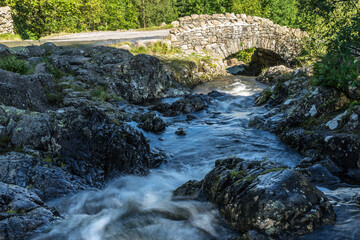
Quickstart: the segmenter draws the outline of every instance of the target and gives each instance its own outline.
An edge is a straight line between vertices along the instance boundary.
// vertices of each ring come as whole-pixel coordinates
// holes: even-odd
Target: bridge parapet
[[[179,26],[171,30],[168,38],[171,42],[172,46],[179,47],[184,51],[207,51],[225,58],[242,50],[254,47],[257,48],[269,50],[278,54],[287,62],[291,62],[300,52],[301,48],[300,41],[307,34],[299,29],[295,29],[275,24],[268,19],[258,17],[248,16],[244,14],[233,14],[227,13],[225,14],[203,15],[194,15],[181,18],[176,24]]]

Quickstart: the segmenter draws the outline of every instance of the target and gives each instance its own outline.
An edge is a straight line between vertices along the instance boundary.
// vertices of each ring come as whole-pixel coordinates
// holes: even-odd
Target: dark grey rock
[[[10,50],[9,49],[6,45],[0,44],[0,57],[5,57],[9,55],[10,54]]]
[[[16,240],[23,239],[29,236],[31,232],[44,225],[49,223],[57,218],[57,212],[46,205],[42,201],[35,193],[32,193],[21,187],[0,182],[0,239]]]
[[[6,71],[0,69],[0,100],[1,104],[8,106],[13,106],[17,108],[33,110],[38,111],[42,111],[46,110],[49,106],[47,99],[46,92],[43,86],[43,82],[53,82],[51,75],[33,75],[25,76],[10,72]]]
[[[176,132],[175,133],[176,135],[183,136],[187,135],[186,131],[182,128],[178,128]]]
[[[166,116],[174,116],[178,115],[182,113],[186,114],[203,110],[207,108],[211,100],[209,96],[204,95],[192,94],[193,95],[188,95],[183,98],[182,98],[171,104],[165,103],[160,103],[154,106],[153,109],[158,111],[162,113]]]
[[[0,182],[16,185],[25,188],[41,197],[41,199],[46,201],[61,197],[68,194],[77,192],[86,188],[87,186],[84,180],[79,177],[72,175],[65,171],[65,167],[59,167],[54,165],[55,160],[49,157],[42,159],[21,153],[11,152],[4,155],[0,155]]]
[[[252,230],[260,231],[264,234],[275,237],[283,237],[288,236],[301,235],[312,231],[320,225],[334,222],[335,215],[331,205],[325,195],[312,185],[308,179],[298,172],[293,170],[280,167],[270,163],[257,161],[247,161],[240,159],[227,159],[217,161],[214,169],[209,173],[205,177],[201,182],[191,181],[174,191],[175,200],[178,197],[182,198],[188,194],[190,198],[202,200],[208,200],[215,203],[219,206],[221,214],[233,229],[243,233]]]
[[[146,113],[140,116],[140,123],[138,126],[144,130],[147,131],[149,131],[157,133],[164,131],[166,127],[166,123],[159,117],[155,115],[157,114],[149,112],[151,113]]]

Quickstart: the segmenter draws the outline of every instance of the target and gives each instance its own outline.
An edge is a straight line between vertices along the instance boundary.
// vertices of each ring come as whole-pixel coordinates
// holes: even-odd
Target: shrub
[[[21,74],[25,74],[29,72],[30,68],[28,62],[24,60],[18,59],[14,56],[7,56],[9,57],[4,57],[0,59],[0,69],[17,73]]]
[[[252,55],[253,55],[256,49],[257,48],[249,48],[251,49],[247,49],[240,51],[234,55],[234,57],[241,61],[242,61],[246,64],[249,64],[247,63],[251,62]]]
[[[12,14],[15,24],[15,28],[17,32],[24,39],[37,39],[48,34],[63,32],[74,32],[98,30],[113,30],[131,28],[137,27],[137,14],[135,6],[128,0],[119,1],[117,0],[57,0],[7,0],[12,9]]]
[[[356,60],[354,56],[348,55],[341,55],[337,52],[327,54],[321,61],[314,64],[314,76],[313,83],[317,85],[322,85],[331,86],[339,89],[345,91],[351,86],[358,86],[360,85],[357,79],[360,74],[360,63]]]

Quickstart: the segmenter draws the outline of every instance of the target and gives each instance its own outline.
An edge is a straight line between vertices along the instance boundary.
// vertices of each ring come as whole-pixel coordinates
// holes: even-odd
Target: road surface
[[[39,45],[48,42],[52,42],[58,45],[64,46],[75,45],[103,45],[110,44],[118,42],[126,41],[137,42],[142,42],[155,40],[159,40],[165,38],[169,34],[169,30],[140,31],[131,30],[129,31],[112,31],[96,32],[80,33],[72,34],[41,39],[42,40],[8,41],[0,41],[1,44],[4,44],[10,47],[21,46],[35,45]]]

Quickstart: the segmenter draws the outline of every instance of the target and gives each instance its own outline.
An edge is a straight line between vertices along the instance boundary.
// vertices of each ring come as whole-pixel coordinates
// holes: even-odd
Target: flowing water
[[[276,136],[267,132],[249,128],[248,121],[251,115],[265,111],[265,109],[254,106],[254,98],[262,90],[264,86],[254,81],[254,77],[228,77],[199,86],[195,91],[199,93],[206,93],[215,90],[226,93],[212,102],[209,109],[193,114],[197,118],[190,122],[186,122],[186,116],[164,118],[169,125],[164,133],[160,134],[144,133],[150,140],[151,146],[164,151],[168,157],[168,163],[157,169],[152,170],[150,174],[144,177],[130,176],[121,177],[110,183],[103,190],[90,190],[52,202],[66,218],[47,227],[33,238],[39,240],[51,239],[98,240],[118,240],[123,239],[134,240],[147,239],[166,240],[227,239],[233,232],[222,222],[216,207],[209,203],[190,201],[171,201],[171,195],[172,191],[187,181],[193,179],[201,180],[213,167],[216,159],[235,156],[247,159],[256,159],[277,162],[293,167],[301,160],[300,156],[294,151],[283,144]],[[319,230],[311,239],[324,239],[316,236],[325,236],[329,239],[325,233],[330,232],[335,233],[339,229],[332,226],[328,226]],[[187,136],[176,136],[175,131],[181,127],[187,132]],[[168,99],[164,101],[172,101],[176,99]],[[359,223],[359,216],[355,220]],[[344,226],[342,222],[338,227]]]

